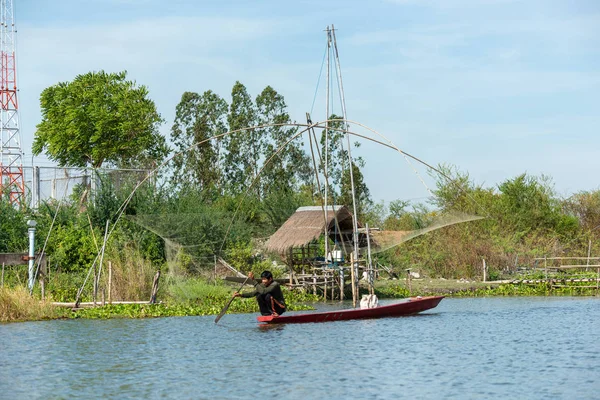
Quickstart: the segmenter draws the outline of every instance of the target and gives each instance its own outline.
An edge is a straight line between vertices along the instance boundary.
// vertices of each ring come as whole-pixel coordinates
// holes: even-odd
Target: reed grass
[[[126,246],[121,249],[112,248],[108,251],[104,258],[104,264],[102,272],[101,285],[106,289],[108,286],[108,261],[111,261],[112,267],[112,282],[111,287],[112,300],[122,300],[126,301],[143,300],[148,300],[151,295],[153,279],[157,269],[150,261],[145,259],[141,254],[137,246]]]
[[[55,307],[48,301],[43,301],[30,296],[25,287],[17,287],[15,288],[0,288],[0,322],[7,322],[26,321],[52,319],[62,318],[67,316],[68,310],[62,309]]]
[[[166,291],[169,297],[176,302],[180,303],[195,302],[203,300],[228,299],[236,288],[232,286],[227,286],[220,284],[216,285],[208,282],[200,278],[192,278],[174,277],[168,280]],[[245,288],[248,290],[248,286]]]

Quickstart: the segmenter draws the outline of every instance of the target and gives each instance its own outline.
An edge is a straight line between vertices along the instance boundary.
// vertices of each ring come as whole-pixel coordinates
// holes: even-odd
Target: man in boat
[[[264,316],[272,315],[277,316],[285,312],[286,308],[284,297],[279,282],[274,281],[272,273],[269,271],[263,271],[261,274],[261,283],[254,283],[254,291],[245,293],[234,293],[234,297],[241,297],[245,298],[256,297],[261,313]],[[248,278],[254,281],[254,276],[253,272],[248,272]]]

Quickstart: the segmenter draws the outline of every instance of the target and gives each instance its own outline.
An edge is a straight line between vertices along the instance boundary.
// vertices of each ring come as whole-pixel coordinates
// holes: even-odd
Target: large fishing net
[[[409,231],[397,231],[371,230],[369,234],[371,238],[371,253],[377,253],[382,252],[397,246],[407,241],[432,231],[455,224],[483,219],[484,217],[463,213],[458,211],[454,211],[432,216],[428,222],[426,227],[420,229]]]
[[[230,216],[227,217],[213,213],[172,213],[170,214],[152,214],[129,216],[130,220],[152,232],[164,240],[167,265],[167,273],[173,276],[180,276],[188,273],[199,274],[197,273],[212,275],[216,262],[221,258],[224,245],[235,241],[238,236],[248,234],[243,232],[246,228],[243,224],[234,222]]]
[[[227,244],[236,243],[237,238],[247,238],[252,235],[247,229],[253,229],[241,223],[232,213],[215,215],[209,208],[201,209],[190,207],[191,213],[169,213],[129,216],[130,220],[156,234],[164,240],[165,245],[168,273],[172,275],[180,275],[188,272],[195,273],[208,271],[212,266],[216,266],[218,260],[226,257],[223,249],[227,248]],[[484,217],[454,211],[441,213],[431,212],[421,224],[419,229],[408,231],[383,231],[373,230],[369,232],[371,239],[369,243],[371,253],[378,253],[388,250],[416,237],[441,228],[460,223],[478,220]],[[377,144],[386,146],[398,152],[410,163],[410,159],[419,163],[434,171],[440,173],[443,177],[452,181],[448,176],[425,162],[400,150],[392,144],[381,140],[374,140]],[[367,244],[361,240],[361,247],[366,250]],[[319,166],[321,159],[314,159],[314,164]],[[283,145],[278,151],[284,149]],[[322,184],[328,184],[324,180]]]

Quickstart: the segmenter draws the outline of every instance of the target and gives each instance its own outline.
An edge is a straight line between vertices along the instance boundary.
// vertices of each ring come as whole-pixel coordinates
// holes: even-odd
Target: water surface
[[[255,397],[297,399],[313,398],[426,399],[596,399],[600,398],[600,336],[600,299],[559,297],[444,299],[437,308],[415,316],[383,319],[259,327],[255,321],[256,314],[227,315],[215,326],[213,317],[178,317],[138,320],[74,320],[0,324],[0,398],[15,399],[46,398],[141,398],[238,399]],[[340,303],[316,305],[322,311],[338,307]]]

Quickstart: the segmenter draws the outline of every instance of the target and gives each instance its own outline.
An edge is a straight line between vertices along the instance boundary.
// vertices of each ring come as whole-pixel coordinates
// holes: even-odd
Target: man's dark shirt
[[[281,287],[279,283],[274,281],[268,286],[263,285],[265,284],[260,283],[256,283],[254,287],[254,291],[246,293],[241,293],[241,297],[247,298],[259,296],[260,295],[264,295],[270,293],[274,298],[276,300],[280,303],[285,306],[285,301],[282,292]]]

